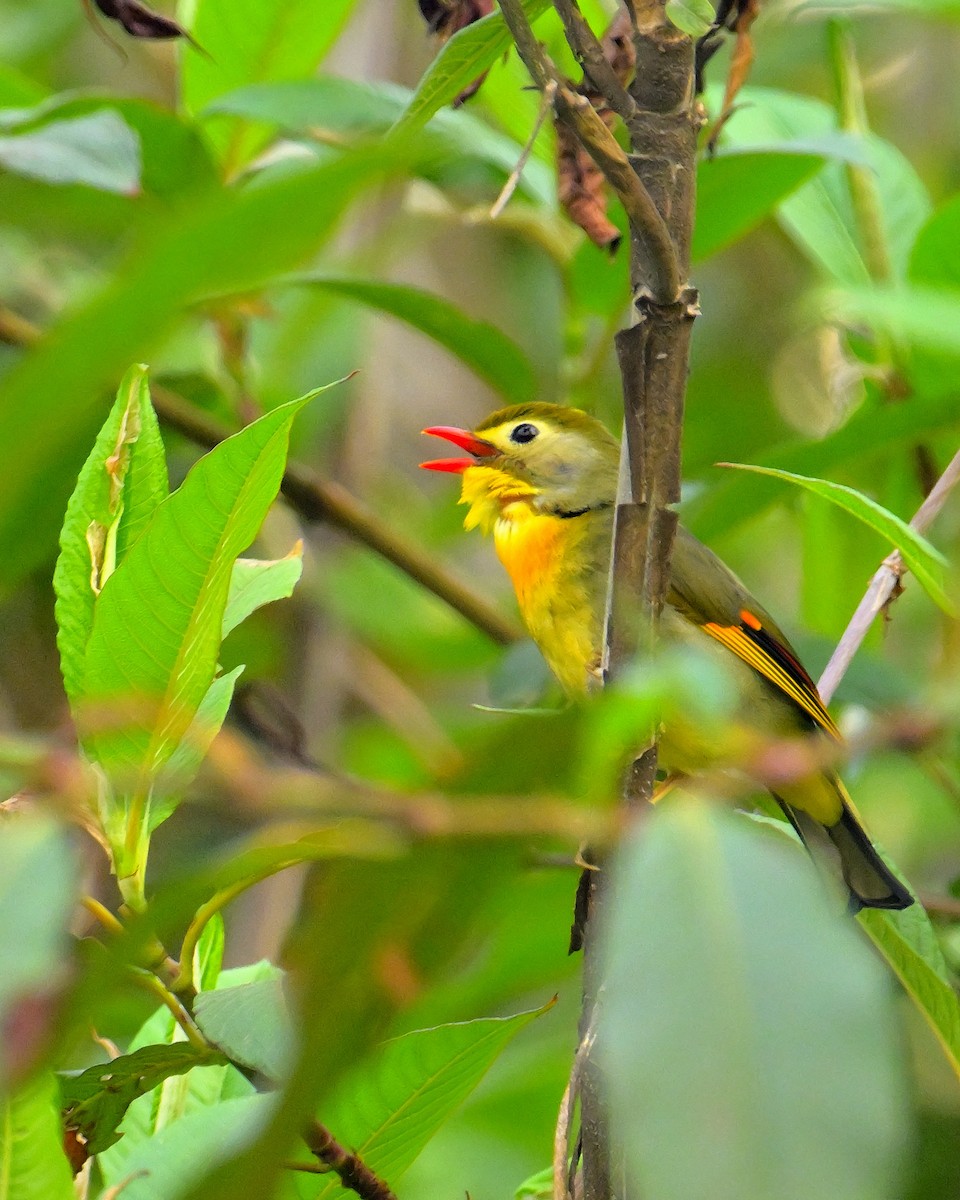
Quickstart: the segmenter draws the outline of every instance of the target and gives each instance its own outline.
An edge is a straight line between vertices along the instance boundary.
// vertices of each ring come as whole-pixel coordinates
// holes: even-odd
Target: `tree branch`
[[[674,244],[660,210],[623,151],[588,99],[574,90],[560,76],[537,41],[519,0],[500,0],[501,11],[514,39],[519,55],[542,93],[552,79],[557,86],[556,109],[558,117],[573,130],[621,200],[629,219],[634,245],[641,249],[645,285],[654,298],[663,302],[674,302],[680,290],[680,273]],[[617,104],[604,94],[604,98],[616,112]],[[617,80],[617,88],[624,90]]]
[[[582,15],[577,0],[554,0],[554,6],[563,24],[567,40],[583,69],[585,75],[613,110],[627,123],[637,115],[637,105],[608,61],[601,44]]]
[[[390,562],[454,609],[495,642],[504,646],[517,641],[522,635],[515,623],[500,613],[481,596],[452,576],[434,561],[433,557],[388,528],[373,511],[336,482],[324,480],[308,466],[290,461],[280,488],[293,507],[307,520],[328,522]],[[151,389],[155,409],[163,422],[199,445],[213,448],[236,431],[169,389],[155,385]],[[39,339],[42,330],[4,306],[0,306],[0,342],[19,347],[29,347]]]
[[[877,615],[895,598],[900,581],[907,570],[899,551],[894,551],[884,561],[874,576],[820,678],[818,688],[824,703],[829,703]],[[923,534],[943,508],[950,493],[960,480],[960,450],[953,458],[910,522],[910,527]]]

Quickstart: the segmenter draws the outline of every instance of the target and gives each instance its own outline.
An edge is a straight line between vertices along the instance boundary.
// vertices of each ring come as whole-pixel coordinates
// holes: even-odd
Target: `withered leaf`
[[[595,245],[615,254],[621,239],[620,231],[607,217],[606,182],[600,170],[569,127],[560,121],[555,121],[557,137],[558,198],[561,205],[571,219],[579,226]]]
[[[710,152],[714,151],[722,128],[732,114],[737,95],[746,82],[754,59],[754,48],[750,30],[759,13],[759,0],[737,0],[730,17],[736,37],[726,84],[721,112],[712,130],[707,144]]]
[[[139,0],[91,0],[96,8],[108,19],[117,21],[128,34],[135,38],[151,40],[164,40],[182,37],[192,41],[181,25],[171,18],[154,12]]]

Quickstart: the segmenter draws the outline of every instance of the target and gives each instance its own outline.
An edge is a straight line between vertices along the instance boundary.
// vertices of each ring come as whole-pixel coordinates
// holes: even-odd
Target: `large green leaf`
[[[925,912],[919,903],[901,912],[886,912],[879,910],[864,910],[858,916],[860,923],[897,976],[940,1043],[954,1071],[960,1078],[960,1002],[950,981],[936,935]]]
[[[657,810],[618,857],[601,949],[606,973],[599,1053],[609,1089],[613,1127],[626,1155],[627,1170],[641,1194],[661,1200],[689,1200],[693,1195],[729,1200],[760,1196],[788,1200],[830,1196],[832,1200],[892,1199],[899,1187],[899,1162],[906,1140],[907,1099],[889,981],[844,914],[829,913],[814,871],[797,846],[718,807],[692,801]]]
[[[421,128],[441,108],[450,103],[514,44],[501,14],[495,12],[461,30],[450,39],[424,74],[408,107],[394,127],[394,134],[410,134]],[[549,0],[522,0],[522,6],[529,20],[533,21],[550,7]]]
[[[0,477],[4,482],[4,503],[0,516],[0,582],[9,585],[52,551],[69,491],[105,411],[103,392],[115,392],[116,382],[131,361],[141,361],[189,305],[211,292],[254,290],[279,271],[293,269],[334,232],[337,219],[360,189],[383,177],[398,161],[382,150],[357,150],[324,165],[279,173],[244,189],[227,189],[202,196],[182,212],[167,215],[143,230],[122,265],[90,301],[67,316],[4,377],[4,402],[0,409]]]
[[[0,1093],[0,1199],[5,1200],[74,1200],[73,1175],[64,1153],[56,1082],[52,1076],[44,1074],[36,1077],[11,1096]]]
[[[384,82],[374,83],[332,76],[274,84],[253,85],[224,96],[211,106],[210,112],[234,114],[270,123],[286,132],[335,143],[345,136],[383,135],[408,107],[414,94],[410,89]],[[464,163],[479,163],[495,168],[502,179],[515,169],[522,147],[463,108],[438,111],[419,135],[413,169],[442,185],[456,178]],[[552,209],[556,207],[555,173],[543,162],[535,159],[527,163],[518,184],[518,192]]]
[[[943,555],[905,522],[870,498],[849,487],[831,481],[804,476],[774,468],[728,463],[724,466],[768,476],[791,483],[827,500],[846,511],[873,530],[899,550],[904,562],[933,600],[948,614],[955,614],[955,606],[944,589],[943,576],[947,562]]]
[[[251,83],[297,79],[311,74],[339,35],[357,0],[326,0],[319,5],[313,0],[286,0],[264,4],[261,0],[188,0],[184,20],[205,54],[186,47],[182,61],[181,82],[183,102],[187,110],[195,115],[217,97]],[[244,123],[235,120],[209,131],[220,149],[228,172],[239,168],[263,143],[263,135],[244,127]]]
[[[723,152],[700,160],[697,171],[697,216],[690,253],[694,261],[702,261],[749,232],[782,201],[823,167],[824,158],[814,153],[783,153],[740,150]]]
[[[264,1094],[227,1099],[217,1104],[198,1109],[159,1131],[155,1136],[137,1143],[123,1161],[123,1174],[115,1177],[116,1186],[122,1185],[122,1200],[171,1200],[184,1194],[202,1171],[238,1152],[254,1138],[272,1110],[272,1098]]]
[[[97,603],[87,649],[80,722],[85,748],[106,773],[119,804],[106,800],[102,817],[113,846],[131,843],[130,814],[146,815],[152,784],[188,731],[216,673],[224,613],[235,559],[251,542],[278,490],[285,463],[290,424],[313,393],[272,411],[213,449],[196,464],[181,487],[160,505],[152,521],[104,586]]]
[[[27,817],[4,820],[0,842],[0,1088],[11,1056],[22,1048],[12,1040],[13,1022],[6,1037],[2,1034],[16,1004],[28,1005],[33,992],[48,994],[66,953],[67,926],[77,889],[77,868],[64,832],[49,821]]]
[[[488,322],[475,320],[445,299],[417,288],[384,282],[323,275],[309,277],[309,283],[348,298],[395,317],[421,332],[449,350],[512,403],[526,403],[537,395],[537,379],[531,362],[515,341]]]
[[[779,205],[778,218],[793,241],[828,277],[844,283],[860,284],[868,282],[870,277],[860,246],[860,236],[842,164],[834,161]],[[749,87],[739,93],[737,110],[724,129],[724,144],[746,149],[759,145],[772,148],[778,140],[789,142],[838,133],[837,115],[829,105],[809,97],[767,88]],[[862,140],[864,156],[877,181],[885,236],[896,274],[903,275],[915,235],[930,211],[930,200],[912,165],[893,145],[871,134]],[[718,112],[720,88],[708,90],[711,108]]]
[[[182,1075],[198,1066],[225,1065],[226,1060],[214,1050],[198,1049],[185,1041],[166,1044],[150,1045],[79,1073],[60,1077],[61,1103],[66,1124],[84,1135],[90,1154],[98,1154],[123,1136],[117,1129],[131,1102],[172,1076]]]
[[[844,425],[824,439],[796,441],[771,448],[760,458],[761,464],[808,475],[820,475],[840,469],[859,466],[872,455],[895,450],[922,428],[928,437],[960,428],[960,413],[954,395],[912,396],[897,404],[865,405]],[[730,473],[726,479],[712,479],[710,488],[684,506],[684,520],[697,535],[708,542],[744,522],[752,520],[783,499],[783,489],[771,478],[755,474]]]
[[[168,492],[166,463],[156,417],[151,405],[146,366],[133,366],[125,375],[110,413],[83,468],[68,505],[60,540],[61,551],[53,574],[60,659],[66,692],[72,704],[76,704],[82,692],[87,644],[92,626],[97,593]]]
[[[412,1032],[384,1044],[370,1061],[350,1075],[324,1108],[321,1118],[341,1143],[350,1147],[374,1173],[393,1186],[449,1116],[461,1105],[512,1038],[546,1009],[540,1009],[507,1018],[477,1020]],[[298,1191],[303,1200],[334,1200],[344,1193],[339,1181],[324,1181],[306,1175],[298,1180]]]

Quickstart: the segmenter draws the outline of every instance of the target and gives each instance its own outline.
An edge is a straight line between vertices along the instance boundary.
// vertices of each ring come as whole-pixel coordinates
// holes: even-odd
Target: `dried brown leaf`
[[[557,143],[558,199],[572,221],[579,226],[595,245],[615,253],[621,239],[620,230],[608,219],[606,185],[602,173],[569,127],[562,122],[555,121]]]

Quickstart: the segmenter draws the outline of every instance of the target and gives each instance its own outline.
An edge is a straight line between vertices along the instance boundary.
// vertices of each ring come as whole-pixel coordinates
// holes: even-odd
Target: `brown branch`
[[[634,118],[638,107],[610,63],[601,44],[582,15],[577,0],[554,0],[554,6],[563,24],[567,39],[587,77],[609,106],[614,111],[627,123]]]
[[[830,701],[877,615],[887,607],[896,597],[900,581],[907,570],[899,551],[894,551],[884,561],[872,579],[841,638],[818,683],[819,691],[825,703]],[[910,527],[923,534],[943,508],[950,493],[960,480],[960,450],[955,455],[910,522]]]
[[[374,1174],[357,1155],[348,1151],[338,1143],[330,1132],[316,1120],[312,1120],[303,1135],[307,1147],[323,1164],[336,1173],[344,1187],[353,1191],[364,1200],[396,1200],[396,1196],[386,1183]]]
[[[328,522],[384,558],[446,603],[499,645],[511,644],[522,636],[517,626],[471,589],[457,580],[434,561],[433,557],[384,525],[379,516],[336,482],[325,480],[307,466],[291,460],[284,475],[281,490],[293,507],[307,520]],[[162,421],[199,445],[213,447],[236,431],[169,389],[155,384],[152,391],[154,406]],[[38,327],[4,306],[0,306],[0,342],[15,346],[28,347],[36,343],[42,334]]]
[[[645,285],[656,299],[663,302],[675,302],[680,290],[680,275],[675,248],[666,224],[655,202],[631,165],[630,161],[588,99],[574,90],[561,78],[537,41],[519,0],[500,0],[501,11],[515,41],[519,55],[542,93],[552,79],[557,85],[556,110],[559,118],[571,127],[619,197],[626,211],[635,243],[642,248]]]

